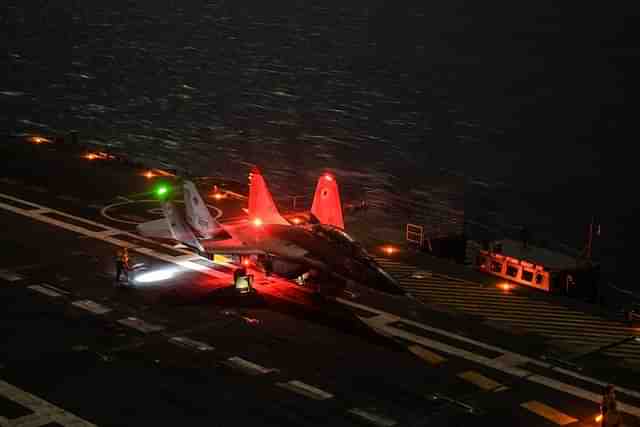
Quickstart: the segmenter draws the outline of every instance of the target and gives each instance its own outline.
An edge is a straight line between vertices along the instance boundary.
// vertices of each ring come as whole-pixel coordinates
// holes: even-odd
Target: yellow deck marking
[[[467,371],[459,374],[458,373],[458,377],[470,382],[475,385],[485,390],[491,390],[495,392],[503,391],[508,389],[508,387],[502,385],[494,380],[474,371]]]
[[[419,345],[412,345],[407,348],[412,352],[412,353],[431,364],[437,365],[447,360],[445,358],[435,353],[430,351],[423,347]]]
[[[520,404],[521,406],[559,425],[566,425],[578,421],[577,419],[572,417],[557,410],[540,402],[536,401],[531,401]]]

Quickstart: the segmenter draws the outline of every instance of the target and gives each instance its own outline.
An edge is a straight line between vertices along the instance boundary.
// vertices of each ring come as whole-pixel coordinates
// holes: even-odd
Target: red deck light
[[[263,224],[261,219],[259,218],[255,218],[253,221],[253,225],[256,227],[260,227]]]

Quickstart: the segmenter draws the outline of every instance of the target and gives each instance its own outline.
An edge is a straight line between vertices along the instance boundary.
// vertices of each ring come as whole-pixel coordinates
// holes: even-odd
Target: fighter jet
[[[363,286],[390,294],[405,295],[404,291],[391,276],[384,271],[359,243],[345,232],[340,195],[335,177],[327,173],[319,176],[310,213],[310,221],[304,224],[292,224],[279,213],[263,176],[255,167],[250,174],[250,186],[247,218],[239,222],[220,224],[213,218],[193,183],[187,180],[183,182],[184,213],[177,209],[173,203],[168,201],[162,203],[165,218],[141,224],[137,228],[143,236],[159,238],[171,238],[195,249],[201,253],[242,256],[254,256],[259,260],[270,259],[273,273],[291,279],[313,283],[318,292]]]

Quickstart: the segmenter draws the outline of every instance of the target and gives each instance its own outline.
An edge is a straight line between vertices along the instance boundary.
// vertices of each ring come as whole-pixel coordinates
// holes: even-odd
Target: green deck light
[[[162,197],[166,195],[168,192],[169,191],[167,186],[161,185],[163,186],[159,186],[156,190],[156,193],[158,197]]]

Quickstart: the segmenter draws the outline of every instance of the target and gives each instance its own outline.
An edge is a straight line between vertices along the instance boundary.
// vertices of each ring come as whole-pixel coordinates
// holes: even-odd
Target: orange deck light
[[[253,225],[257,227],[260,227],[262,224],[262,220],[259,218],[255,218],[253,221]]]
[[[33,136],[28,139],[29,141],[30,142],[35,145],[38,145],[51,142],[52,141],[48,139],[40,136]]]
[[[387,246],[382,247],[382,249],[387,255],[391,255],[397,252],[398,251],[396,247],[389,245],[385,245]]]
[[[514,286],[512,284],[505,282],[501,283],[500,283],[496,286],[499,286],[497,287],[504,291],[508,291],[512,289],[513,289]]]

